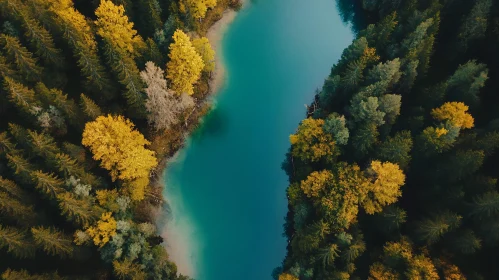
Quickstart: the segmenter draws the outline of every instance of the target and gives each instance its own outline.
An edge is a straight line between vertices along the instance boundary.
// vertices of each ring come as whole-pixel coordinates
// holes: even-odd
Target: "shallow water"
[[[305,114],[305,104],[309,104],[313,97],[315,89],[321,86],[330,69],[353,38],[349,27],[341,22],[334,0],[259,0],[252,3],[249,8],[242,11],[229,29],[222,44],[227,76],[225,87],[216,95],[214,109],[204,120],[203,126],[191,136],[186,147],[167,168],[165,196],[170,204],[173,218],[166,226],[164,234],[170,255],[178,265],[181,272],[189,274],[199,280],[270,280],[272,269],[279,266],[285,255],[286,241],[282,235],[284,219],[287,209],[285,190],[287,186],[287,177],[280,167],[289,146],[289,137]]]

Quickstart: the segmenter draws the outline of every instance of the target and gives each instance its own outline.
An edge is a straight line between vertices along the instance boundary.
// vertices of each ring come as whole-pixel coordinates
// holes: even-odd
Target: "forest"
[[[307,114],[290,137],[291,147],[282,166],[290,178],[287,193],[289,211],[283,228],[288,241],[286,259],[272,274],[274,279],[285,280],[309,279],[324,280],[356,279],[385,280],[407,279],[414,280],[426,279],[465,280],[499,279],[499,191],[498,187],[499,137],[499,53],[499,2],[490,0],[337,0],[343,20],[351,24],[356,36],[351,45],[347,47],[307,109]]]
[[[238,9],[241,4],[236,0],[91,0],[0,0],[0,274],[2,279],[191,279],[177,273],[177,266],[170,261],[155,223],[155,214],[164,201],[160,178],[166,159],[182,146],[184,135],[195,128],[199,119],[210,107],[204,100],[209,92],[209,78],[215,66],[215,53],[206,35],[208,28],[221,17],[226,9]]]

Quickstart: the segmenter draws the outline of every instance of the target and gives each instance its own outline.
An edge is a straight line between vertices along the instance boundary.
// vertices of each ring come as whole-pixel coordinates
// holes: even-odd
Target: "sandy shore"
[[[223,62],[222,45],[222,40],[228,28],[235,18],[238,12],[231,9],[227,9],[224,13],[221,19],[211,26],[207,32],[206,36],[209,40],[212,46],[216,53],[215,64],[215,69],[212,74],[210,82],[210,92],[213,93],[218,91],[224,84],[224,80],[226,76],[225,69]],[[245,9],[248,5],[248,0],[242,0],[242,9]]]
[[[199,244],[199,237],[195,226],[189,218],[184,208],[182,195],[177,186],[175,193],[168,193],[167,199],[171,212],[167,214],[162,210],[157,212],[155,220],[165,222],[159,226],[161,234],[165,241],[165,245],[171,260],[176,263],[177,267],[179,273],[193,277],[197,277],[196,268],[199,264],[195,262],[199,256],[199,252],[202,248],[202,244]],[[216,65],[209,84],[210,88],[210,93],[215,93],[224,85],[225,73],[225,68],[223,64],[222,44],[222,40],[231,23],[232,23],[238,12],[228,8],[224,13],[221,19],[211,26],[206,35],[216,53]],[[184,159],[178,158],[179,154],[178,151],[174,157],[168,160],[169,162],[174,161],[181,161]],[[243,8],[247,7],[248,0],[242,0]],[[165,178],[162,175],[160,181],[165,182]],[[173,186],[164,186],[171,190]]]

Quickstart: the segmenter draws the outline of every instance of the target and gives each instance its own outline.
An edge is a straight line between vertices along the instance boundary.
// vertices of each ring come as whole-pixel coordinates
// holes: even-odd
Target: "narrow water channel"
[[[280,167],[289,146],[289,134],[293,133],[305,112],[305,104],[309,104],[313,97],[315,89],[321,86],[331,67],[339,58],[343,49],[350,43],[353,37],[349,27],[342,23],[337,10],[335,0],[255,0],[248,9],[241,12],[231,26],[223,41],[223,52],[227,76],[225,86],[215,97],[213,110],[204,120],[204,125],[195,132],[173,163],[169,164],[165,175],[167,188],[165,194],[172,210],[172,217],[164,234],[167,238],[170,255],[178,263],[180,271],[187,273],[199,280],[271,280],[271,270],[280,264],[285,255],[286,241],[282,234],[282,226],[287,209],[285,190],[287,186],[287,177]]]

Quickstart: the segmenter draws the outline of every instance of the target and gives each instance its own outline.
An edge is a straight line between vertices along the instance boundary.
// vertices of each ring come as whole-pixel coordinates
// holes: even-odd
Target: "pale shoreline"
[[[239,12],[230,8],[223,12],[222,18],[213,24],[208,30],[206,36],[209,40],[216,54],[215,61],[215,69],[212,73],[210,81],[209,80],[210,94],[218,92],[224,84],[226,76],[223,57],[222,48],[222,43],[224,36],[230,25],[234,20]],[[248,0],[241,0],[242,5],[241,10],[247,8]]]
[[[171,208],[170,216],[165,215],[163,207],[156,214],[156,222],[160,216],[164,218],[160,220],[166,221],[160,229],[160,234],[164,239],[166,248],[170,258],[177,266],[178,273],[192,277],[197,276],[195,257],[199,252],[201,245],[198,240],[190,240],[195,239],[196,231],[195,227],[188,217],[178,217],[185,211],[181,192],[177,189],[177,193],[166,196]],[[222,18],[213,24],[208,30],[206,36],[209,40],[216,54],[215,61],[215,70],[213,70],[209,83],[210,94],[214,94],[218,92],[224,84],[226,76],[222,51],[222,42],[227,30],[236,17],[239,12],[230,8],[223,12]],[[181,149],[175,153],[175,155],[167,161],[169,162],[177,160],[182,161],[182,158],[178,159]],[[164,185],[165,189],[169,187],[165,183],[165,172],[160,178]],[[241,9],[246,8],[248,0],[241,0],[242,5]],[[188,145],[181,148],[185,149]]]

